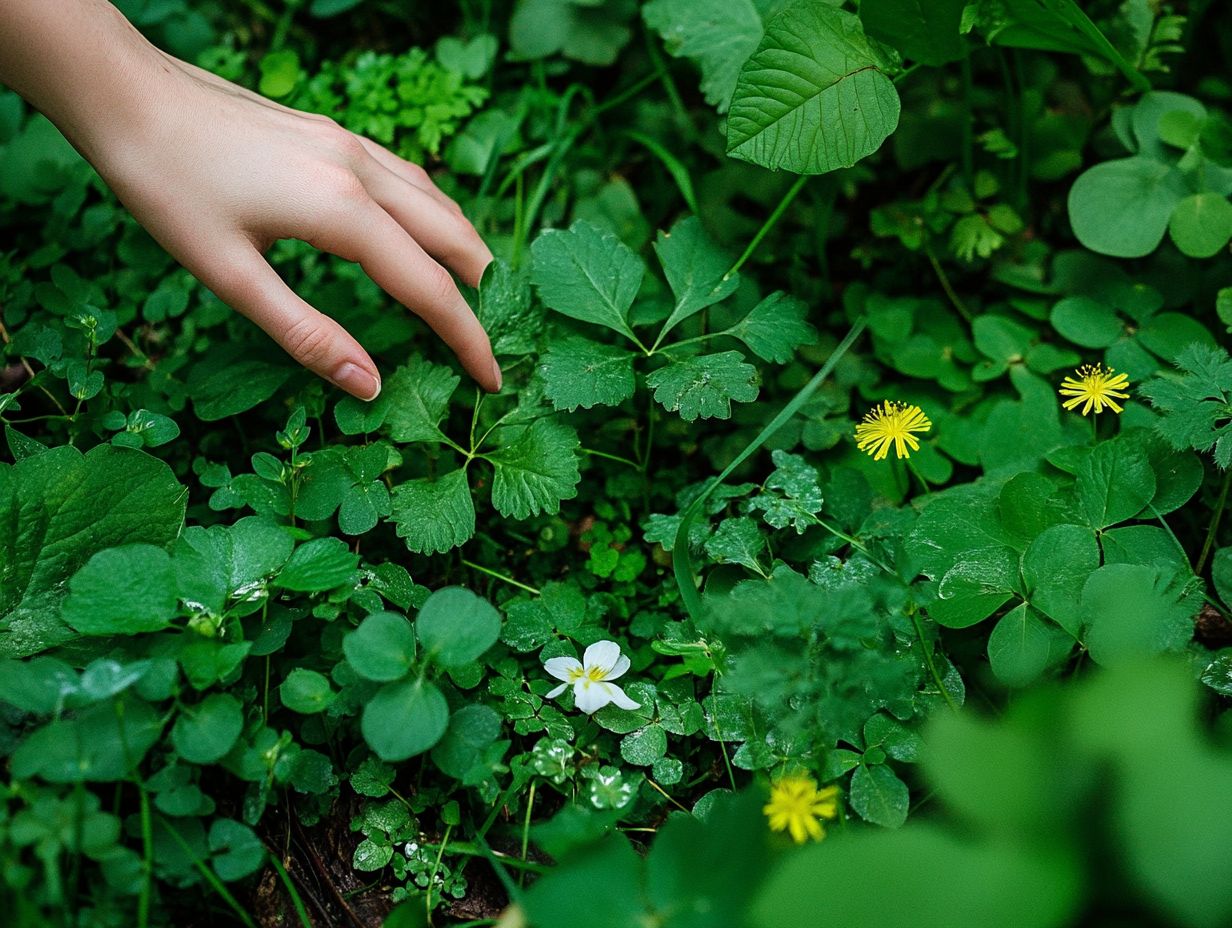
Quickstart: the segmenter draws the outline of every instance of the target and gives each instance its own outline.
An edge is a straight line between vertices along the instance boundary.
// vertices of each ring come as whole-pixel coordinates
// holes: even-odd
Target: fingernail
[[[499,392],[501,390],[503,382],[502,372],[498,362],[497,363],[494,359],[492,368],[495,385],[495,392]]]
[[[334,383],[343,389],[362,399],[371,401],[379,395],[381,387],[380,378],[351,362],[346,362],[337,369],[333,378]]]

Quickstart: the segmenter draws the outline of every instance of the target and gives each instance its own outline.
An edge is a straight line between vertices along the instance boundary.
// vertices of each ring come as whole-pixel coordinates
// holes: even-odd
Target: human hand
[[[493,256],[455,202],[440,191],[424,170],[326,118],[291,110],[156,50],[108,7],[97,23],[101,31],[117,30],[100,53],[108,91],[71,88],[60,94],[43,89],[46,102],[29,93],[91,162],[131,212],[162,246],[223,300],[255,322],[301,364],[360,399],[372,399],[380,390],[380,376],[369,354],[340,325],[292,292],[262,256],[274,241],[293,237],[358,264],[392,297],[424,319],[453,350],[472,377],[487,390],[500,390],[501,376],[487,337],[446,268],[474,287]],[[107,6],[89,0],[81,8],[87,12]]]

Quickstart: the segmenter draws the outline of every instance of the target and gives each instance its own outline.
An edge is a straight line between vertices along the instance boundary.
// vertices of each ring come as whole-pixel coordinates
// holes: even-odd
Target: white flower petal
[[[614,680],[624,675],[628,670],[631,664],[629,657],[622,654],[610,671],[606,674],[604,679],[609,680]]]
[[[565,656],[550,658],[544,664],[544,670],[555,678],[571,683],[571,671],[581,671],[583,666],[576,658]]]
[[[586,650],[583,657],[583,664],[588,669],[599,669],[605,676],[617,664],[621,656],[620,646],[615,642],[607,640],[592,643]]]
[[[601,684],[607,688],[609,700],[615,704],[619,708],[627,710],[634,710],[640,708],[641,704],[636,702],[629,698],[619,686],[612,684]]]
[[[575,703],[577,708],[587,714],[591,714],[611,702],[612,697],[608,690],[608,685],[600,683],[593,683],[588,679],[583,679],[574,686]]]
[[[555,687],[546,694],[545,698],[550,699],[554,699],[563,693],[569,685],[568,683],[561,683],[559,686]]]

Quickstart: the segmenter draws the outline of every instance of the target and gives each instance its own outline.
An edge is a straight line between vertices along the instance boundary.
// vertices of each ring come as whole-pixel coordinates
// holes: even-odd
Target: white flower
[[[631,700],[620,687],[608,681],[620,678],[630,667],[629,657],[622,655],[618,643],[605,640],[596,642],[587,648],[581,662],[572,657],[556,657],[545,661],[544,668],[548,673],[564,682],[546,694],[548,698],[556,698],[572,685],[577,708],[588,714],[593,713],[609,703],[613,703],[620,708],[628,710],[640,708],[640,704]]]

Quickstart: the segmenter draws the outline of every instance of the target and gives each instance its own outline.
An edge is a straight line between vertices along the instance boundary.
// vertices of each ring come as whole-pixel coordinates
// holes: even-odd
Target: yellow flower
[[[769,802],[762,808],[771,829],[775,831],[788,830],[796,843],[802,844],[810,838],[819,842],[825,835],[820,819],[833,819],[837,814],[837,788],[833,786],[818,789],[814,780],[810,777],[794,775],[784,777],[773,784]]]
[[[931,422],[918,406],[904,404],[886,400],[880,407],[875,407],[856,428],[855,435],[859,450],[864,451],[879,461],[885,458],[891,445],[895,446],[896,456],[900,459],[909,458],[910,452],[919,450],[919,443],[912,433],[930,431]]]
[[[1128,386],[1127,374],[1115,374],[1112,368],[1105,369],[1101,364],[1080,366],[1073,375],[1065,378],[1059,391],[1061,396],[1068,397],[1062,404],[1065,409],[1072,410],[1083,403],[1081,414],[1086,416],[1093,407],[1096,414],[1102,413],[1105,406],[1117,413],[1122,412],[1122,407],[1114,401],[1129,399],[1129,393],[1123,392]]]

